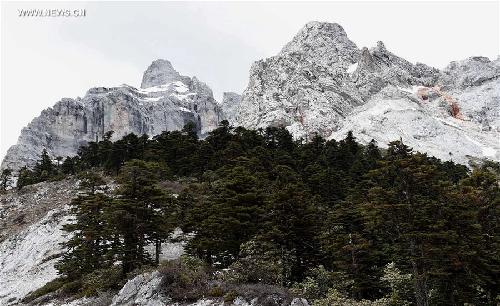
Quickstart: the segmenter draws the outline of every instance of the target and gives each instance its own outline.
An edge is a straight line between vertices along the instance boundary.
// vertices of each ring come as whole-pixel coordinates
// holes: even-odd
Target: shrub
[[[65,280],[61,278],[57,278],[49,282],[42,287],[34,291],[24,298],[22,302],[27,303],[32,301],[38,298],[48,294],[56,291],[61,288],[64,284]]]
[[[101,292],[107,291],[113,289],[119,289],[123,284],[122,271],[120,267],[112,267],[110,268],[97,270],[89,274],[84,276],[81,282],[80,296],[94,296]]]
[[[270,306],[289,305],[293,299],[291,292],[287,288],[275,285],[259,284],[240,284],[234,285],[229,284],[226,296],[223,298],[227,302],[233,301],[238,297],[239,297],[247,301],[253,301],[254,305]]]
[[[224,295],[224,302],[227,303],[233,303],[233,301],[240,295],[234,290],[232,290],[230,291]]]
[[[224,296],[224,290],[221,286],[217,285],[216,285],[212,287],[208,290],[208,296],[213,297],[220,297]]]
[[[298,295],[302,296],[311,301],[322,298],[326,296],[330,288],[336,289],[339,293],[346,293],[352,282],[347,277],[345,274],[337,272],[332,272],[328,271],[321,265],[308,271],[307,276],[302,282],[294,284],[292,291]]]
[[[202,261],[196,258],[187,256],[182,256],[178,259],[161,263],[158,270],[162,274],[163,278],[162,285],[165,289],[168,296],[177,301],[195,301],[208,294],[208,289],[209,275],[207,267]]]
[[[64,284],[62,287],[62,292],[67,295],[73,295],[79,292],[82,287],[82,283],[81,280],[76,280]]]
[[[261,283],[275,285],[280,285],[284,283],[287,273],[282,261],[273,245],[262,243],[252,240],[241,245],[240,257],[237,261],[230,265],[228,269],[222,275],[223,280],[228,282],[237,284],[252,283]]]
[[[383,298],[375,300],[376,301],[364,300],[358,301],[350,299],[346,297],[337,290],[335,289],[330,289],[327,294],[324,298],[315,300],[312,305],[315,306],[383,306],[392,305],[390,300],[387,298]]]

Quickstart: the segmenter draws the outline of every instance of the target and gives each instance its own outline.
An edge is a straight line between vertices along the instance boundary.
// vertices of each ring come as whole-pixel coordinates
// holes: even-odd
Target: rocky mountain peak
[[[182,77],[173,67],[171,63],[167,60],[161,59],[157,59],[151,63],[151,64],[144,73],[141,85],[141,88],[147,88],[164,84],[176,81],[181,79]]]
[[[358,66],[367,70],[368,71],[374,71],[376,68],[376,66],[373,58],[368,48],[367,47],[363,47],[359,61],[359,65]]]
[[[477,57],[472,57],[459,61],[453,61],[443,70],[442,83],[452,85],[456,87],[466,88],[467,87],[480,85],[485,82],[500,78],[500,59],[492,61],[489,58],[476,56]]]
[[[321,59],[330,63],[346,62],[351,63],[355,62],[359,55],[359,51],[357,47],[347,36],[346,32],[339,24],[313,21],[306,24],[295,36],[281,51],[279,55],[286,55],[292,53],[304,53],[310,60],[315,61]]]

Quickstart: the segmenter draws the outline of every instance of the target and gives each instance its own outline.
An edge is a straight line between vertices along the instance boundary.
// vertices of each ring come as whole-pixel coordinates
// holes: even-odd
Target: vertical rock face
[[[114,131],[113,138],[118,139],[130,133],[156,135],[164,131],[181,129],[187,122],[195,122],[200,135],[204,135],[217,126],[220,114],[219,106],[213,97],[211,89],[195,77],[191,78],[179,74],[167,60],[156,60],[148,68],[144,74],[142,84],[140,89],[125,85],[118,87],[108,88],[102,87],[90,89],[83,98],[71,99],[63,99],[50,108],[46,109],[27,126],[22,131],[17,143],[9,149],[2,163],[2,168],[18,169],[24,165],[32,165],[38,158],[43,149],[47,149],[51,156],[71,156],[76,154],[79,147],[90,141],[100,140],[107,131]]]
[[[227,120],[231,123],[235,123],[238,119],[236,118],[241,101],[242,96],[236,93],[232,92],[226,92],[224,93],[223,94],[223,98],[220,106],[221,108],[221,120]]]

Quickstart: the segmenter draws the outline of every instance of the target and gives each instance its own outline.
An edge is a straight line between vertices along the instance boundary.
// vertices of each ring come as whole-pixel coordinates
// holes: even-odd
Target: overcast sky
[[[16,141],[22,128],[44,109],[51,106],[63,97],[83,96],[88,88],[96,86],[115,86],[124,83],[139,87],[143,72],[153,59],[167,58],[181,74],[198,77],[212,88],[217,100],[226,91],[242,92],[247,85],[249,68],[253,61],[275,55],[305,23],[312,20],[341,23],[349,36],[359,47],[375,45],[381,39],[390,51],[413,62],[422,62],[441,69],[451,61],[479,55],[495,59],[499,53],[499,2],[404,2],[337,2],[249,3],[245,2],[191,3],[165,2],[137,3],[133,2],[51,3],[2,3],[1,58],[1,127],[0,158]],[[86,9],[86,17],[19,17],[19,9],[60,9]]]

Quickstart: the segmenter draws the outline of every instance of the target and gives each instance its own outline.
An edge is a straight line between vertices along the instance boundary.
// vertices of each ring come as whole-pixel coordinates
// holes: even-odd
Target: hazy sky
[[[499,55],[499,5],[497,1],[489,2],[468,2],[316,2],[276,2],[272,3],[256,2],[181,2],[94,2],[88,3],[42,2],[2,3],[1,29],[1,117],[0,159],[17,139],[22,128],[44,109],[51,106],[61,98],[83,96],[88,88],[96,86],[113,86],[125,83],[139,87],[143,72],[153,59],[167,58],[181,74],[198,77],[212,88],[217,99],[226,91],[242,92],[247,84],[249,67],[253,61],[275,55],[305,23],[312,20],[336,22],[342,25],[350,38],[360,47],[372,47],[381,39],[390,51],[413,62],[422,62],[441,69],[451,61],[479,55],[495,58]],[[86,9],[86,17],[19,17],[19,9]]]

